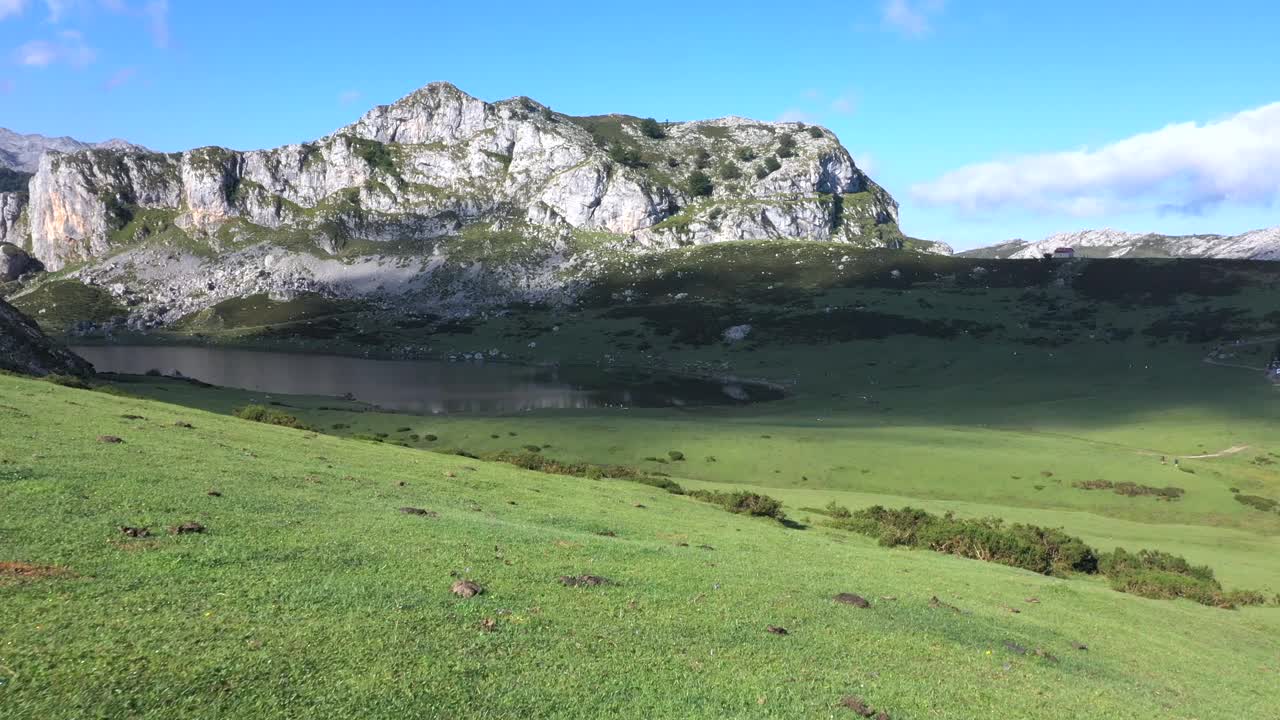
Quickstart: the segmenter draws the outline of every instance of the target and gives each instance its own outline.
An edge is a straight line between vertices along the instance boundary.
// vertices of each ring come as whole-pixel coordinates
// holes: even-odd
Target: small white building
[[[1070,259],[1075,257],[1075,252],[1074,248],[1068,247],[1060,247],[1054,250],[1053,257],[1056,259]]]

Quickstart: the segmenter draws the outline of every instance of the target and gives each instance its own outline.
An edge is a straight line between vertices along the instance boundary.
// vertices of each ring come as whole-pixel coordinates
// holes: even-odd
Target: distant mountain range
[[[1280,260],[1280,226],[1231,236],[1211,235],[1170,236],[1151,233],[1130,233],[1110,229],[1092,230],[1056,234],[1037,242],[1014,240],[956,254],[963,257],[1003,259],[1021,259],[1038,258],[1061,247],[1072,247],[1080,257],[1115,258],[1209,258],[1263,260]]]
[[[0,168],[27,174],[35,174],[40,158],[47,151],[51,150],[68,153],[91,149],[108,149],[138,151],[147,151],[145,148],[117,138],[98,143],[85,142],[69,137],[48,137],[37,134],[22,134],[0,127]]]

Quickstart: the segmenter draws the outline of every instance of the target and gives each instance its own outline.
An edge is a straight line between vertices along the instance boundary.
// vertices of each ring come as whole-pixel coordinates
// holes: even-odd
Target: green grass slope
[[[855,695],[893,718],[1266,718],[1275,712],[1280,671],[1280,610],[1266,607],[1234,611],[1120,595],[1094,580],[1065,580],[932,553],[882,549],[863,537],[814,526],[798,531],[632,483],[537,474],[463,458],[268,426],[172,405],[0,376],[0,708],[6,718],[95,717],[165,718],[646,717],[856,717],[840,700]],[[556,578],[580,573],[608,577],[613,585],[568,589]],[[486,592],[466,601],[448,592],[458,576],[479,582]],[[203,534],[166,535],[164,528],[194,521],[208,528]],[[869,610],[832,602],[839,591],[869,598]],[[149,526],[153,538],[127,538],[117,526]],[[398,513],[400,507],[424,508],[437,516]]]

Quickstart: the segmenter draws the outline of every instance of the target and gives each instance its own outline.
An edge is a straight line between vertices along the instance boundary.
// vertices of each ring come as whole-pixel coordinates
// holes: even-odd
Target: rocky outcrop
[[[964,252],[959,255],[969,257],[1018,259],[1039,258],[1061,247],[1072,247],[1080,257],[1137,258],[1201,258],[1267,260],[1280,260],[1280,227],[1253,231],[1234,236],[1211,235],[1169,236],[1152,233],[1130,233],[1108,229],[1056,234],[1037,242],[1017,240]]]
[[[37,261],[33,260],[22,248],[8,242],[0,242],[0,282],[11,282],[22,277],[25,273],[42,269]]]
[[[44,155],[31,182],[29,221],[32,251],[51,269],[108,255],[154,232],[159,215],[200,242],[234,224],[231,232],[287,229],[310,237],[320,249],[331,250],[352,241],[421,240],[455,234],[471,223],[519,222],[552,228],[609,233],[647,248],[747,238],[799,238],[883,245],[898,237],[896,202],[867,179],[831,133],[795,123],[762,123],[738,118],[647,126],[628,116],[577,118],[561,115],[525,97],[487,104],[445,83],[436,82],[391,105],[375,108],[351,125],[315,142],[247,153],[210,147],[172,155],[126,150],[92,150]]]
[[[91,365],[73,353],[49,340],[34,323],[9,304],[0,299],[0,369],[31,375],[43,376],[53,374],[92,375],[93,369]]]
[[[8,243],[21,247],[28,245],[30,241],[27,214],[28,196],[26,192],[0,192],[0,243]]]

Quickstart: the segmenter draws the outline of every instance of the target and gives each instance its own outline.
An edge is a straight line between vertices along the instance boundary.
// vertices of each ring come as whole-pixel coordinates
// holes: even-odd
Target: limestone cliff
[[[658,126],[624,116],[577,118],[561,115],[525,97],[487,104],[443,83],[436,82],[389,106],[376,107],[351,125],[315,142],[247,153],[207,147],[174,155],[129,149],[98,149],[43,155],[30,186],[29,230],[32,252],[51,269],[107,255],[150,234],[161,219],[197,238],[213,235],[233,220],[264,229],[300,229],[320,248],[331,250],[351,240],[414,240],[457,234],[469,223],[500,221],[611,233],[646,248],[737,239],[790,238],[852,241],[875,246],[899,240],[896,202],[867,179],[831,132],[794,123],[772,124],[733,118]]]

